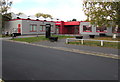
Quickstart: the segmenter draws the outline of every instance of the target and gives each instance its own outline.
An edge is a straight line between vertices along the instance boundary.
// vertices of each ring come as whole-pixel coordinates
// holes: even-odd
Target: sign
[[[51,24],[46,24],[46,28],[50,28],[51,26]]]

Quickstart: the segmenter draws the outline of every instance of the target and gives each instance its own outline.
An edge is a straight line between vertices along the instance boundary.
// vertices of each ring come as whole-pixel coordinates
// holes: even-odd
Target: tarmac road
[[[4,80],[118,80],[118,61],[117,59],[113,59],[95,56],[89,55],[81,54],[70,52],[59,50],[34,46],[26,44],[10,42],[8,41],[3,41],[2,44],[2,76]]]

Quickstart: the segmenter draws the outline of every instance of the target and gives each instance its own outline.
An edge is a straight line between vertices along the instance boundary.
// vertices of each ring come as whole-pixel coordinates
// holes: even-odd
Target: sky
[[[78,20],[78,21],[85,20],[86,18],[86,17],[83,11],[82,10],[82,4],[83,0],[12,0],[13,2],[12,9],[11,7],[11,12],[17,13],[21,12],[29,16],[30,15],[34,15],[39,12],[52,15],[54,17],[52,18],[57,18],[61,20],[66,21],[74,19],[74,18]]]

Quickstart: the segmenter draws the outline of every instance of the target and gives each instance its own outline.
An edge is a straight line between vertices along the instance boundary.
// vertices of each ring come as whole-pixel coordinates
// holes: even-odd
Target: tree
[[[43,18],[46,18],[44,19],[49,18],[51,19],[53,17],[49,14],[43,14]]]
[[[10,9],[13,2],[9,0],[1,0],[0,3],[0,12],[2,15],[2,28],[3,30],[5,21],[9,20],[13,17],[11,17],[11,13],[8,13],[9,8]]]
[[[10,9],[13,2],[9,0],[1,0],[0,3],[0,13],[5,14],[6,14],[9,9]]]
[[[72,19],[72,21],[77,21],[77,19]]]
[[[83,4],[83,9],[85,13],[85,15],[88,17],[87,20],[92,22],[90,23],[93,24],[96,26],[104,26],[111,27],[109,26],[115,27],[115,25],[118,25],[120,28],[120,7],[119,9],[120,2],[89,2],[85,1]]]
[[[50,14],[46,14],[48,18],[52,19],[52,16]]]
[[[37,13],[35,15],[37,18],[42,17],[46,19],[47,18],[53,19],[51,15],[49,14]]]
[[[38,18],[44,15],[42,14],[44,13],[37,13],[34,15]]]

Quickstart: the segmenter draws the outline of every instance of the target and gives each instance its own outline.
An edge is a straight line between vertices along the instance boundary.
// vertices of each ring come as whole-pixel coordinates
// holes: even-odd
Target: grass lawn
[[[45,38],[45,36],[41,36],[37,37],[33,37],[25,38],[20,38],[10,39],[12,40],[25,42],[29,42],[29,43],[42,41],[49,40],[48,38]],[[71,37],[73,36],[62,36],[56,35],[52,35],[52,37],[58,37],[58,39],[73,38]]]
[[[7,37],[12,37],[10,35],[6,36],[7,35],[0,35],[0,37],[4,37],[2,38]]]
[[[84,41],[84,44],[81,44],[81,41],[72,41],[74,42],[69,42],[69,44],[80,45],[94,46],[98,46],[101,47],[100,42],[101,41],[97,42],[99,41]],[[104,42],[104,46],[103,47],[113,48],[120,49],[120,42],[119,43],[109,42]],[[112,36],[108,36],[106,37],[96,37],[92,39],[97,40],[105,40],[116,41],[120,41],[120,38],[120,37],[118,37],[115,39],[112,38]]]
[[[39,36],[41,37],[34,37],[22,38],[18,38],[10,39],[16,41],[29,42],[30,43],[35,42],[49,40],[43,36]]]
[[[111,48],[120,49],[120,44],[119,46],[120,43],[116,43],[108,42],[104,42],[104,46],[101,46],[100,43],[101,42],[95,41],[84,41],[84,44],[81,44],[81,41],[75,41],[73,42],[69,42],[69,44],[81,45],[94,46],[105,47]]]
[[[109,36],[105,37],[96,37],[93,39],[100,40],[111,40],[116,41],[120,41],[120,37],[118,37],[115,39],[112,38],[112,35],[111,37]]]
[[[52,37],[58,37],[60,39],[72,38],[74,38],[74,36],[70,36],[60,35],[52,35]]]

